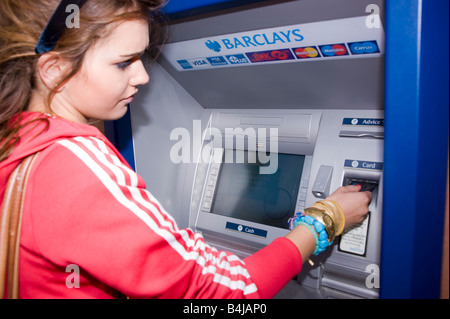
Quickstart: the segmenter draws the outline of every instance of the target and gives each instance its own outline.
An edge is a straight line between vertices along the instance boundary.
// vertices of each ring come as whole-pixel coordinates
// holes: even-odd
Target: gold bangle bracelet
[[[305,214],[311,216],[324,225],[325,229],[327,232],[328,237],[328,241],[331,243],[334,239],[336,235],[336,226],[332,218],[323,210],[316,207],[310,207],[306,209],[305,210]]]
[[[326,212],[328,212],[333,220],[336,226],[336,236],[340,235],[343,231],[345,226],[345,216],[342,209],[338,203],[334,201],[328,200],[322,200],[313,205],[313,208],[317,203],[319,207],[323,206],[321,207],[325,208]]]

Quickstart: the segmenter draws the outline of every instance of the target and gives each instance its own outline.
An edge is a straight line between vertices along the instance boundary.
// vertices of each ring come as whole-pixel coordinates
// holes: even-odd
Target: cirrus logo
[[[352,54],[369,54],[378,53],[380,52],[376,41],[367,41],[363,42],[359,42],[349,43],[350,51],[351,49]]]

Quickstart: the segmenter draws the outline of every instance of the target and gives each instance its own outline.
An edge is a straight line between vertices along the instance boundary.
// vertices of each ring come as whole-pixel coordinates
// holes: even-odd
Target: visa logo
[[[207,60],[206,59],[202,59],[196,58],[198,59],[190,59],[189,62],[195,67],[200,67],[209,66],[209,64]]]

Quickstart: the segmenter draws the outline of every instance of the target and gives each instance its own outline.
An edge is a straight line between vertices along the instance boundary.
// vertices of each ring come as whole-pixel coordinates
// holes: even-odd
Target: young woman
[[[26,156],[39,152],[28,179],[21,230],[19,258],[19,285],[21,298],[112,298],[120,296],[135,298],[271,298],[294,276],[300,272],[303,261],[314,252],[322,250],[316,241],[321,232],[299,218],[292,224],[296,227],[284,238],[276,239],[272,244],[243,260],[228,252],[219,251],[207,244],[201,236],[189,229],[179,229],[176,223],[146,188],[143,180],[132,170],[111,143],[95,128],[87,124],[90,119],[113,120],[124,115],[139,86],[147,83],[149,79],[140,58],[154,38],[150,35],[154,28],[151,13],[162,6],[159,0],[97,0],[75,1],[43,0],[1,0],[0,5],[0,204],[3,199],[7,181],[11,173]],[[333,232],[339,234],[338,225],[349,226],[362,221],[368,209],[372,194],[360,191],[359,185],[340,188],[326,200],[334,207],[322,207],[315,220],[324,224],[324,215],[331,216],[331,224],[325,225],[327,240],[331,241]],[[65,21],[67,14],[64,6],[75,2],[81,7],[79,28],[60,27],[59,33],[54,31],[55,20]],[[72,266],[80,271],[79,283],[69,282]]]

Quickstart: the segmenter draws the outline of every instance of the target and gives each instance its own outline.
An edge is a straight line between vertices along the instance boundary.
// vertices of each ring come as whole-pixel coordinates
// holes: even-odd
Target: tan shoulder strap
[[[0,217],[1,217],[0,224],[0,299],[6,298],[5,294],[6,286],[8,287],[8,299],[19,299],[19,258],[20,234],[25,193],[28,177],[33,163],[39,153],[36,153],[24,159],[11,174],[8,180],[4,195]]]

